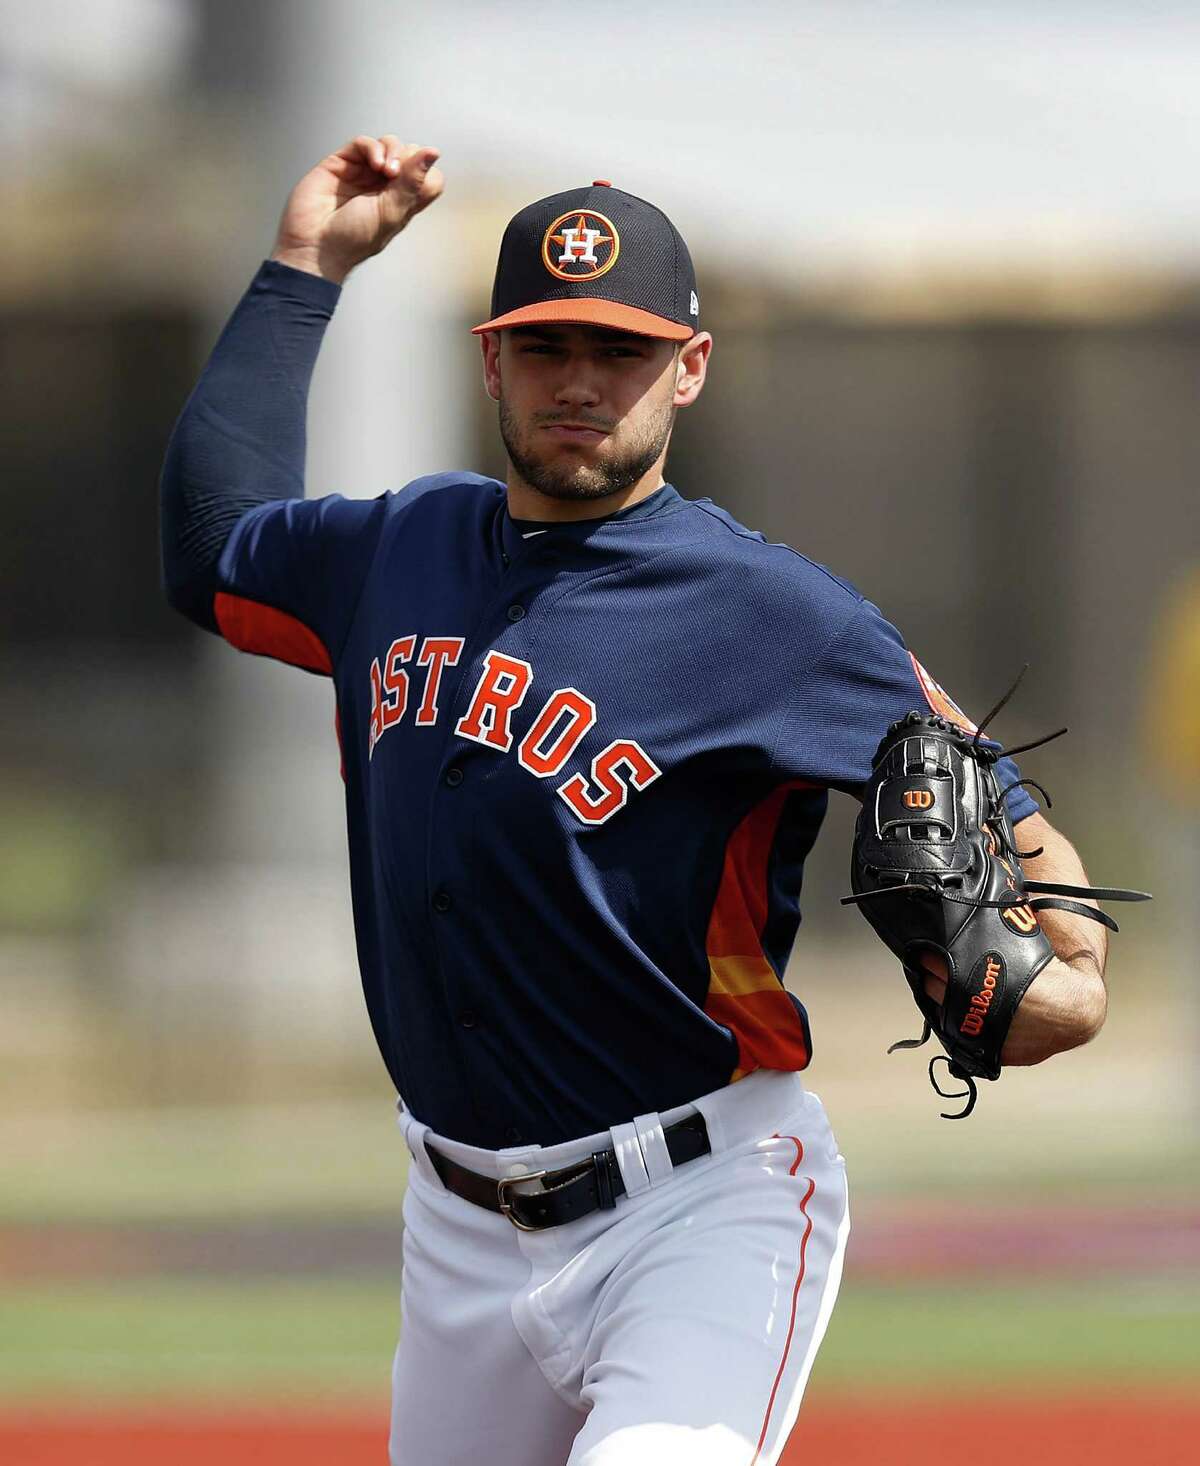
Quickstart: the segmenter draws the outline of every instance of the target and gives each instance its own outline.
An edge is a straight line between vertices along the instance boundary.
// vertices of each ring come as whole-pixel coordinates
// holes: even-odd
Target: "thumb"
[[[415,158],[414,177],[416,197],[416,207],[414,212],[426,207],[440,195],[444,186],[444,179],[441,170],[433,167],[440,155],[436,148],[428,148],[422,150]]]
[[[420,148],[402,160],[397,176],[390,180],[380,196],[380,211],[386,227],[393,232],[403,229],[411,217],[429,205],[442,192],[442,174],[433,166],[440,154],[436,148]]]
[[[423,175],[427,173],[440,156],[439,150],[433,147],[421,148],[414,156],[413,161],[415,167],[419,174]]]

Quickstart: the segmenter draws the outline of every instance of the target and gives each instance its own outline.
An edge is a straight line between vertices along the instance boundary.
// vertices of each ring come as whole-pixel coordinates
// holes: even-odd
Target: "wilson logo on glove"
[[[1000,915],[1012,929],[1022,935],[1031,935],[1041,927],[1035,914],[1027,904],[1003,906]]]
[[[933,795],[931,791],[922,789],[904,791],[903,802],[907,807],[915,809],[926,809],[931,807],[933,803]]]
[[[995,993],[997,984],[1003,970],[1002,962],[998,954],[989,954],[984,960],[984,970],[979,991],[971,997],[969,1009],[960,1026],[960,1031],[970,1036],[976,1036],[981,1032]]]

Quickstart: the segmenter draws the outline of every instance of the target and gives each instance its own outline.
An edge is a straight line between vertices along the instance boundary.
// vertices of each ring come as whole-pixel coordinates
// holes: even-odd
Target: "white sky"
[[[704,258],[722,252],[752,268],[791,271],[847,262],[878,266],[939,257],[1001,263],[1087,254],[1196,265],[1200,254],[1200,0],[1139,3],[1135,0],[766,0],[757,4],[628,0],[441,0],[289,0],[280,8],[279,60],[290,81],[284,107],[263,107],[247,130],[247,148],[264,150],[266,171],[298,169],[357,130],[389,130],[442,146],[449,184],[445,214],[458,202],[486,200],[501,221],[524,201],[601,176],[661,203]],[[193,31],[189,0],[0,0],[0,112],[24,120],[34,114],[15,98],[49,77],[116,94],[177,85]]]
[[[1191,261],[1200,255],[1200,3],[1165,4],[948,0],[818,0],[750,5],[531,0],[515,6],[458,0],[436,6],[341,0],[315,54],[298,60],[297,86],[317,89],[342,41],[363,34],[353,108],[340,111],[334,131],[390,127],[443,148],[448,177],[457,185],[494,191],[508,213],[531,198],[602,176],[662,204],[689,238],[700,232],[747,260],[784,265],[799,249],[809,260],[949,252],[1001,257],[1089,250]]]

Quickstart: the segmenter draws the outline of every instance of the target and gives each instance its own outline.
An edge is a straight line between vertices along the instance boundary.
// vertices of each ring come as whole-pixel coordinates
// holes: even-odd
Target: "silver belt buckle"
[[[533,1232],[543,1229],[524,1223],[515,1213],[507,1195],[507,1189],[528,1181],[540,1180],[549,1173],[545,1170],[497,1180],[497,1195],[500,1211],[516,1229],[526,1232]]]

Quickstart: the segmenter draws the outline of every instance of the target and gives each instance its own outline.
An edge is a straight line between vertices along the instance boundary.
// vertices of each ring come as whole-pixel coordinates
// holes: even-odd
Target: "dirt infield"
[[[1200,1405],[1174,1398],[1154,1399],[1143,1396],[1116,1403],[1110,1399],[1007,1403],[998,1398],[946,1405],[816,1404],[806,1408],[784,1458],[785,1466],[928,1466],[931,1453],[950,1440],[968,1442],[972,1466],[1081,1466],[1125,1466],[1131,1459],[1173,1466],[1195,1461],[1195,1444],[1200,1428]],[[191,1414],[182,1411],[172,1414],[101,1414],[56,1420],[48,1416],[0,1415],[0,1461],[12,1466],[176,1466],[291,1466],[385,1466],[385,1419],[358,1417],[299,1419],[293,1416]]]

